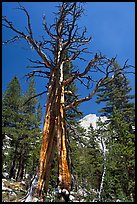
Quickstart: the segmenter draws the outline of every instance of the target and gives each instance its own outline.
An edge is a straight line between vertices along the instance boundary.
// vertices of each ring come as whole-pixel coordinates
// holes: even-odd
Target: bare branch
[[[72,91],[68,90],[70,91],[64,91],[64,94],[68,94],[73,95]]]
[[[49,51],[53,54],[56,52],[52,49],[47,47],[41,46],[42,48]]]
[[[129,73],[135,74],[135,72],[133,71],[125,71],[125,69],[134,68],[135,68],[135,66],[129,65],[127,65],[128,59],[127,59],[124,64],[124,66],[119,70],[124,70],[125,75],[126,74]]]
[[[27,16],[28,20],[27,22],[28,24],[28,30],[27,28],[29,35],[30,33],[31,38],[33,38],[32,34],[32,30],[30,20],[30,16],[26,9],[18,2],[20,6],[20,8],[16,8],[23,11],[24,11]]]
[[[50,74],[50,72],[39,70],[34,70],[30,73],[40,73],[45,74],[49,76]]]
[[[45,75],[39,74],[29,75],[28,73],[28,77],[27,79],[28,81],[31,77],[35,76],[36,77],[46,78],[50,78],[49,77]],[[27,76],[26,74],[25,76]]]
[[[95,66],[95,63],[98,62],[98,59],[95,58],[89,62],[87,66],[83,72],[79,74],[79,77],[86,75],[89,71],[92,66]]]
[[[13,26],[12,22],[8,21],[5,15],[4,17],[3,15],[2,20],[7,24],[1,24],[4,26],[10,29],[19,34],[23,37],[25,38],[26,37],[24,33],[18,30],[14,27]]]
[[[48,66],[48,68],[51,67],[51,63],[47,57],[45,53],[43,53],[43,52],[38,45],[30,36],[26,36],[26,40],[31,44],[32,44],[32,45],[37,52],[44,61],[44,62],[47,68]]]
[[[51,33],[49,28],[47,27],[46,18],[47,17],[43,16],[43,23],[45,30],[50,37],[54,39],[56,39],[57,36]]]
[[[14,36],[14,37],[6,41],[3,41],[2,44],[5,44],[12,43],[24,37],[22,36]]]
[[[32,60],[28,58],[29,61],[33,63],[40,64],[46,65],[45,64],[45,63],[38,60]]]
[[[85,49],[87,49],[87,48],[83,48],[83,50],[81,50],[74,52],[72,56],[65,60],[63,60],[63,63],[69,62],[76,59],[76,57],[77,59],[81,52],[84,52]]]
[[[33,71],[25,75],[26,76],[28,76],[28,79],[34,76],[36,76],[45,78],[49,78],[50,74],[50,72],[48,72],[40,70],[33,70]],[[38,75],[36,74],[39,73]],[[42,74],[42,75],[41,76],[41,74]]]
[[[70,104],[65,107],[64,110],[67,110],[71,108],[74,108],[74,106],[86,101],[90,100],[94,96],[97,91],[99,87],[105,80],[111,72],[113,72],[111,69],[109,72],[109,67],[114,63],[115,59],[115,58],[110,59],[112,60],[107,59],[107,61],[103,63],[105,64],[109,63],[108,64],[104,73],[104,71],[101,72],[105,74],[105,77],[100,79],[97,83],[95,88],[92,93],[88,96],[84,98],[79,99],[74,101]],[[66,83],[70,83],[76,79],[76,78],[83,84],[88,88],[88,84],[87,86],[83,81],[78,78],[80,77],[84,78],[83,77],[88,79],[88,83],[90,80],[94,80],[93,79],[89,77],[91,76],[85,76],[89,71],[92,65],[96,66],[95,65],[96,62],[100,62],[100,59],[105,59],[105,56],[104,58],[96,56],[93,60],[90,61],[88,65],[85,69],[84,72],[80,73],[77,73],[77,76],[76,74],[65,81],[63,82]],[[96,68],[100,71],[100,68],[99,70],[97,66]]]
[[[85,84],[85,82],[79,78],[76,79],[79,80],[81,83],[82,84],[87,88],[89,89],[89,85]]]
[[[66,80],[64,80],[63,84],[65,85],[69,83],[71,83],[76,79],[79,77],[82,77],[88,73],[92,65],[93,67],[98,60],[96,58],[92,60],[91,60],[85,69],[82,73],[77,72],[76,74],[75,72],[75,75]]]
[[[40,93],[29,98],[23,105],[23,106],[27,104],[28,102],[34,98],[35,98],[44,94],[48,92],[46,91],[44,91]]]
[[[24,11],[26,14],[28,18],[28,27],[30,36],[26,36],[24,33],[18,30],[13,26],[12,22],[8,21],[6,17],[4,16],[3,15],[2,20],[7,24],[4,24],[2,25],[10,29],[19,34],[25,39],[26,39],[28,43],[32,45],[35,50],[36,50],[40,57],[44,60],[45,66],[49,68],[51,67],[51,63],[49,59],[47,57],[45,53],[43,53],[43,52],[40,48],[39,44],[34,40],[33,41],[32,34],[32,30],[30,24],[30,18],[28,13],[24,7],[19,8]]]
[[[78,77],[79,73],[75,74],[74,76],[72,76],[69,78],[63,81],[63,85],[66,85],[71,83]]]
[[[135,74],[135,72],[131,71],[124,71],[124,74]]]
[[[98,89],[101,84],[102,83],[103,83],[108,76],[105,77],[99,80],[97,84],[96,85],[96,86],[92,93],[88,96],[84,98],[79,99],[74,101],[70,104],[65,107],[64,106],[64,110],[69,110],[67,109],[73,108],[77,105],[83,102],[91,100],[93,96],[94,96]]]
[[[45,66],[28,66],[25,68],[45,68]]]

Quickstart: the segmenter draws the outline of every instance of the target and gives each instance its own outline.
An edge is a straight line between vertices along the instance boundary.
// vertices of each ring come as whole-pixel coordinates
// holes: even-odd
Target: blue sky
[[[79,22],[80,27],[86,26],[87,30],[87,36],[92,36],[92,41],[89,47],[90,51],[94,53],[100,51],[109,58],[117,56],[118,63],[122,66],[127,59],[129,59],[128,63],[134,65],[135,61],[135,2],[86,2],[85,6],[85,15],[82,16]],[[24,41],[20,41],[14,44],[4,45],[2,49],[2,90],[5,91],[8,84],[16,74],[20,80],[23,91],[25,91],[28,83],[24,77],[31,69],[26,68],[26,66],[31,65],[27,58],[35,59],[39,59],[38,55],[31,49],[27,45]],[[42,15],[45,14],[47,21],[49,25],[54,21],[54,16],[53,12],[57,9],[55,7],[58,2],[22,2],[22,4],[28,11],[31,17],[32,27],[36,40],[40,40],[42,35],[44,35],[42,24]],[[2,14],[8,17],[18,29],[25,31],[25,26],[27,21],[26,17],[22,11],[13,9],[18,7],[18,2],[2,2]],[[95,101],[96,97],[90,101],[83,103],[80,107],[81,111],[86,115],[92,113],[99,115],[98,111],[102,106],[96,104]],[[45,81],[40,78],[36,78],[36,84],[37,92],[42,92],[45,87]],[[2,31],[2,35],[3,41],[12,37],[15,34],[9,30],[4,28]],[[132,90],[133,94],[135,90],[135,82],[134,75],[127,76],[131,82]],[[88,94],[89,92],[79,86],[79,91],[83,97],[85,93]],[[82,70],[86,64],[78,62],[73,64],[77,65]],[[41,102],[43,107],[46,101],[46,95],[43,95]],[[93,56],[88,55],[87,58],[89,61]],[[44,106],[43,108],[43,116],[45,113]]]

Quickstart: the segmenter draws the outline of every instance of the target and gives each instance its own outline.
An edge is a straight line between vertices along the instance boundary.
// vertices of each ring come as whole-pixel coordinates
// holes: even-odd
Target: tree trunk
[[[12,162],[12,163],[10,170],[9,177],[11,180],[11,178],[15,179],[15,175],[16,171],[15,169],[16,157],[14,155],[14,158]]]
[[[38,190],[38,195],[41,196],[41,191],[42,193],[43,186],[45,186],[46,190],[48,185],[49,179],[49,175],[50,171],[49,170],[52,162],[55,142],[55,102],[55,95],[56,91],[55,86],[55,71],[54,69],[51,73],[51,78],[49,86],[47,104],[46,111],[46,115],[44,121],[43,136],[41,149],[40,153],[39,166],[39,171]]]
[[[19,166],[17,174],[16,181],[21,181],[23,179],[24,169],[24,161],[25,163],[24,159],[24,155],[22,153],[21,157],[20,155]]]
[[[40,198],[43,187],[45,188],[45,193],[47,193],[49,179],[50,177],[50,171],[54,153],[55,145],[57,145],[58,159],[58,171],[59,175],[58,180],[59,181],[58,186],[61,191],[60,193],[64,196],[64,192],[63,192],[65,189],[65,194],[69,195],[71,183],[71,179],[70,172],[68,156],[67,143],[66,132],[65,115],[63,107],[64,105],[64,86],[62,82],[63,82],[63,63],[61,63],[61,55],[60,57],[61,49],[61,41],[59,41],[59,51],[57,55],[57,63],[56,61],[57,66],[52,69],[51,70],[50,80],[48,92],[48,97],[47,101],[46,114],[44,122],[43,135],[42,145],[41,147],[39,165],[39,171],[38,190],[38,194]]]
[[[11,179],[11,178],[15,179],[16,169],[15,167],[16,163],[17,151],[17,147],[16,145],[14,155],[12,163],[9,174],[9,178]]]
[[[59,99],[60,103],[59,105],[60,105],[57,118],[56,117],[56,121],[57,137],[57,144],[58,158],[58,162],[59,180],[58,187],[61,191],[62,196],[66,199],[70,192],[71,184],[71,177],[70,170],[68,153],[67,140],[67,135],[65,119],[65,113],[63,109],[64,103],[64,87],[65,86],[61,85],[61,89],[59,93],[60,97]],[[62,74],[61,75],[60,80],[60,85],[62,82]],[[62,68],[63,70],[63,67],[61,67]],[[61,72],[62,73],[62,69],[61,71]]]
[[[106,146],[105,141],[101,136],[101,142],[103,154],[103,171],[101,180],[100,187],[98,195],[98,199],[100,203],[101,201],[101,194],[103,190],[104,181],[106,172]]]

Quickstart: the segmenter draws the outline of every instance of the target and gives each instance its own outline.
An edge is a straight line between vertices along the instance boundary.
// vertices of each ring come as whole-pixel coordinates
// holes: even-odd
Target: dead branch
[[[45,68],[45,66],[28,66],[25,68]]]
[[[46,66],[46,67],[50,68],[48,67],[51,67],[51,64],[45,53],[43,53],[43,52],[40,48],[38,44],[37,45],[36,41],[33,40],[30,36],[26,36],[26,39],[34,48],[42,59],[43,59]]]
[[[32,60],[28,58],[28,59],[31,63],[40,64],[44,65],[45,68],[45,63],[44,61],[42,62],[38,60]]]
[[[65,85],[71,83],[76,79],[78,79],[78,77],[83,78],[85,74],[86,75],[88,73],[91,67],[92,66],[93,66],[96,61],[97,63],[97,60],[95,59],[93,60],[91,60],[91,61],[82,73],[76,72],[78,73],[76,73],[72,76],[66,80],[63,81],[64,86]]]
[[[24,37],[20,35],[21,36],[15,36],[12,38],[6,41],[3,41],[2,44],[14,43],[16,41]]]
[[[65,85],[67,85],[71,83],[77,78],[79,74],[78,73],[73,76],[65,80],[64,80],[62,84]]]
[[[44,91],[31,97],[23,104],[23,106],[27,104],[29,101],[33,99],[46,93],[48,92],[46,91]]]
[[[89,71],[91,67],[95,66],[95,63],[98,62],[98,59],[95,58],[89,62],[87,66],[83,72],[79,74],[79,77],[86,75]]]
[[[87,89],[89,87],[88,84],[87,84],[82,80],[79,78],[76,79],[78,80],[82,83],[80,84],[84,84],[82,85],[85,86]]]
[[[10,29],[19,34],[23,37],[25,38],[26,36],[24,33],[18,30],[14,27],[13,26],[12,22],[8,21],[6,17],[7,16],[2,16],[2,20],[7,24],[2,24],[3,26]]]
[[[2,23],[3,26],[12,30],[20,35],[20,37],[18,37],[19,40],[19,38],[23,38],[30,44],[31,44],[36,51],[43,60],[44,60],[45,66],[49,68],[50,66],[51,68],[51,63],[49,59],[47,57],[45,53],[43,53],[43,52],[40,48],[39,43],[37,43],[37,41],[32,38],[32,30],[30,24],[30,17],[28,13],[24,7],[19,8],[24,11],[26,14],[28,18],[28,29],[30,36],[25,35],[24,33],[18,30],[13,26],[12,22],[8,21],[6,17],[4,16],[3,15],[2,19],[4,23],[3,25]],[[15,39],[16,36],[16,38],[17,39],[16,35],[15,37],[11,38],[14,39]]]
[[[47,25],[46,21],[46,17],[44,15],[43,17],[43,24],[44,28],[47,33],[52,39],[56,39],[57,35],[52,34],[50,31],[50,30]]]
[[[88,94],[90,95],[84,98],[82,98],[78,100],[73,101],[73,102],[65,107],[64,106],[64,110],[69,110],[67,109],[73,108],[77,105],[83,102],[91,100],[93,96],[94,96],[98,89],[101,84],[102,83],[103,83],[108,76],[107,76],[103,78],[98,81],[98,83],[97,83],[95,88],[91,94]]]
[[[71,81],[75,79],[77,78],[77,79],[81,81],[81,83],[88,87],[85,83],[78,78],[78,77],[82,77],[86,75],[89,71],[92,66],[96,66],[96,69],[98,69],[98,66],[95,65],[95,63],[99,63],[100,65],[100,60],[105,60],[103,59],[108,60],[104,62],[104,64],[108,64],[107,65],[105,72],[103,71],[101,72],[105,74],[105,77],[101,78],[96,84],[95,88],[92,92],[92,93],[85,97],[74,101],[70,104],[65,107],[64,106],[64,110],[67,110],[74,107],[74,106],[79,104],[83,102],[91,100],[92,98],[95,94],[102,83],[108,78],[109,74],[113,72],[111,69],[109,72],[109,67],[111,67],[115,61],[115,58],[110,59],[112,60],[107,59],[104,57],[95,56],[95,58],[89,62],[89,63],[85,69],[82,73],[77,73],[77,76],[73,76],[73,79],[71,79]],[[90,81],[90,77],[89,76],[89,80],[88,82]],[[68,80],[70,80],[69,78]],[[99,70],[100,72],[100,69]]]
[[[30,72],[24,76],[27,76],[28,77],[27,80],[30,79],[30,78],[35,76],[36,77],[48,78],[49,80],[50,74],[51,73],[40,70],[35,70],[31,72]]]
[[[33,35],[30,21],[30,16],[26,9],[18,2],[20,7],[16,9],[18,9],[24,11],[27,17],[27,22],[28,26],[27,30],[29,34],[31,37],[32,38],[33,38],[32,33]]]
[[[73,94],[72,91],[64,91],[64,94],[68,94],[72,95]]]

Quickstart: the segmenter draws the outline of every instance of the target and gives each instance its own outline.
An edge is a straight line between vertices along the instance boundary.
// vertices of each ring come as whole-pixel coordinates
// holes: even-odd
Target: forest
[[[122,67],[114,56],[111,60],[100,52],[95,54],[82,70],[75,67],[73,62],[77,59],[82,61],[85,59],[80,55],[91,54],[86,45],[91,42],[91,37],[86,37],[87,32],[85,28],[80,34],[79,32],[78,21],[81,17],[83,13],[83,4],[79,2],[61,2],[58,7],[58,11],[56,15],[55,23],[48,27],[45,16],[43,18],[43,25],[48,39],[43,37],[43,41],[36,41],[33,32],[31,25],[31,19],[27,10],[20,3],[18,9],[24,12],[27,18],[27,33],[18,29],[5,15],[2,19],[4,28],[12,30],[16,35],[12,38],[4,42],[3,45],[16,42],[20,39],[25,40],[36,52],[41,60],[28,60],[35,65],[29,67],[34,69],[26,75],[28,86],[25,92],[21,86],[20,80],[16,74],[9,83],[5,91],[2,95],[2,202],[100,202],[135,202],[135,96],[131,94],[132,88],[127,75],[134,74],[134,66],[128,64],[127,59]],[[83,118],[83,113],[80,109],[80,104],[91,100],[91,105],[93,96],[96,95],[96,103],[103,106],[99,111],[100,116],[106,116],[106,119],[103,123],[100,118],[97,122],[97,128],[93,128],[92,123],[87,130],[80,125],[80,119]],[[36,87],[36,77],[46,78],[48,82],[43,91],[38,93]],[[90,91],[90,94],[81,98],[78,93],[79,89],[77,85],[77,81],[84,87]],[[44,122],[42,120],[42,107],[40,101],[43,94],[47,94]],[[101,78],[95,79],[93,74],[97,74]]]

